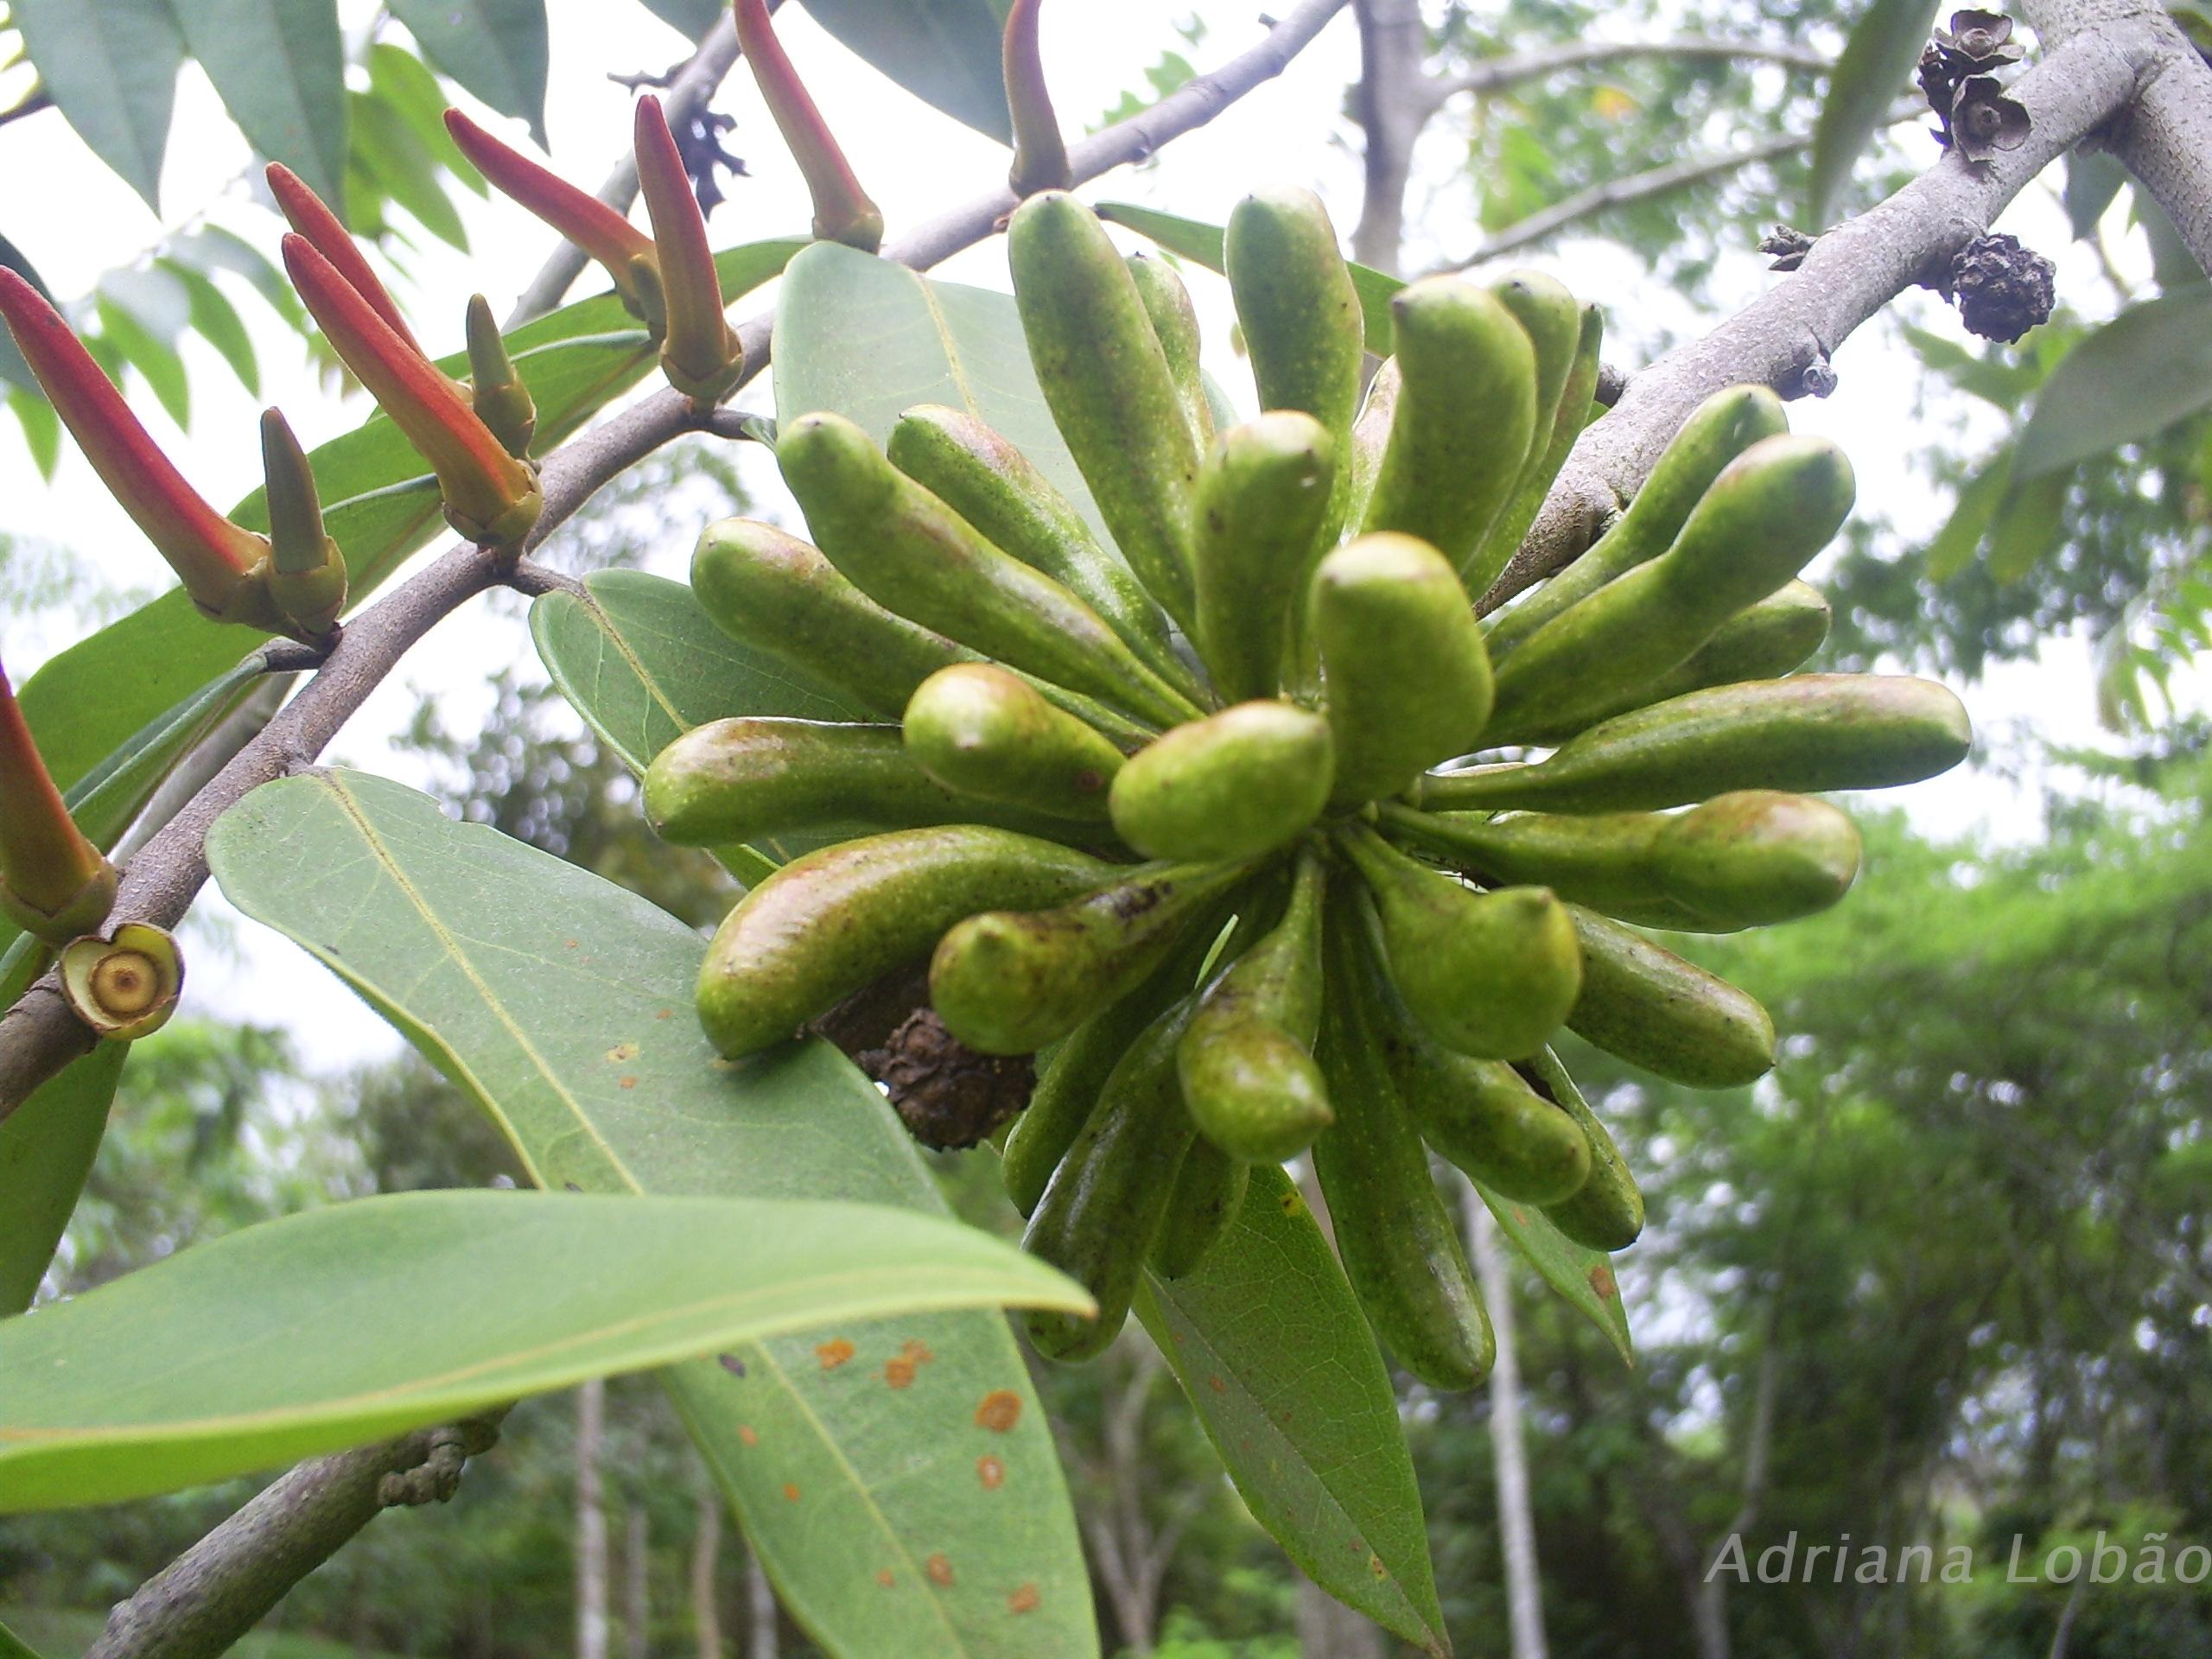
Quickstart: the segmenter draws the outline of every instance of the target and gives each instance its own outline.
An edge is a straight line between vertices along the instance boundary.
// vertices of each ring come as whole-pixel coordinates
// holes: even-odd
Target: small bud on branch
[[[263,412],[261,433],[271,554],[267,580],[271,600],[305,639],[321,639],[332,631],[346,598],[346,569],[341,551],[325,529],[315,481],[306,455],[280,411],[272,408]]]
[[[104,1040],[130,1041],[156,1032],[173,1015],[182,985],[183,964],[175,940],[165,930],[145,924],[120,924],[107,939],[86,936],[64,948],[60,963],[62,988],[71,1007],[81,1020]]]
[[[471,296],[466,321],[467,349],[471,371],[470,399],[474,410],[513,455],[525,459],[537,424],[534,401],[509,355],[487,300],[481,294]]]
[[[118,872],[77,827],[37,748],[3,671],[0,669],[0,910],[28,933],[57,945],[97,927],[105,920],[115,896]]]

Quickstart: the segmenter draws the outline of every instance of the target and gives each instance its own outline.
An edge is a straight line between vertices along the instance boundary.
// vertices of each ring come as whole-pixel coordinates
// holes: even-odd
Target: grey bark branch
[[[423,635],[466,600],[508,579],[494,554],[460,543],[346,626],[328,659],[313,679],[144,849],[125,873],[111,918],[175,928],[207,878],[204,839],[215,819],[251,790],[310,762]],[[1161,144],[1206,124],[1286,67],[1344,7],[1347,0],[1306,0],[1287,11],[1257,44],[1141,112],[1071,147],[1071,161],[1078,182],[1153,155]],[[540,480],[544,505],[524,551],[537,547],[605,483],[671,439],[702,427],[704,418],[673,391],[663,388],[556,450],[544,462]],[[93,1036],[69,1009],[51,971],[0,1019],[0,1121],[3,1121],[42,1083],[92,1047]],[[1001,187],[924,224],[886,247],[885,257],[925,270],[991,234],[1019,203]],[[738,327],[747,360],[741,387],[767,365],[772,314],[761,312]]]
[[[1638,59],[1658,58],[1694,60],[1765,61],[1808,71],[1826,71],[1834,62],[1827,54],[1796,44],[1700,36],[1676,36],[1646,41],[1618,42],[1580,42],[1479,62],[1469,70],[1433,82],[1430,96],[1437,105],[1464,92],[1488,93],[1568,69]]]
[[[1666,443],[1702,398],[1732,384],[1761,383],[1794,392],[1806,368],[1824,362],[1853,330],[1907,289],[1942,270],[2041,169],[2129,103],[2153,57],[2145,41],[2089,34],[2068,41],[2022,77],[2012,92],[2030,111],[2031,126],[2024,144],[1986,164],[1969,163],[1953,152],[1875,208],[1822,234],[1799,269],[1707,336],[1669,353],[1629,379],[1618,404],[1583,433],[1522,546],[1480,607],[1487,612],[1576,556],[1641,484]]]

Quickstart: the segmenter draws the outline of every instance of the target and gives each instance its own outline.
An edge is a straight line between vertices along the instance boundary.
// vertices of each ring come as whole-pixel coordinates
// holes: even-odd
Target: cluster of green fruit
[[[693,566],[697,597],[723,627],[887,719],[880,724],[731,718],[690,732],[653,763],[645,803],[664,836],[695,846],[872,830],[799,856],[747,893],[715,937],[698,986],[702,1021],[727,1057],[766,1050],[863,987],[926,957],[935,1014],[973,1050],[1042,1058],[1035,1096],[1004,1141],[1004,1172],[1033,1249],[1090,1288],[1101,1316],[1031,1315],[1035,1345],[1056,1357],[1096,1353],[1120,1327],[1141,1271],[1189,1273],[1236,1214],[1251,1166],[1311,1152],[1350,1280],[1400,1362],[1436,1386],[1471,1386],[1489,1366],[1489,1322],[1427,1158],[1430,1147],[1593,1249],[1620,1249],[1640,1230],[1643,1202],[1612,1142],[1545,1049],[1560,1027],[1664,1076],[1706,1087],[1746,1084],[1772,1064],[1773,1027],[1756,1001],[1622,924],[1719,931],[1792,919],[1835,902],[1856,874],[1858,837],[1840,811],[1790,791],[1893,785],[1955,765],[1969,743],[1963,709],[1943,688],[1911,679],[1790,674],[1825,637],[1827,607],[1796,575],[1843,522],[1853,482],[1831,444],[1787,435],[1780,403],[1762,388],[1722,391],[1688,421],[1633,503],[1581,560],[1485,625],[1473,607],[1516,549],[1592,404],[1597,316],[1545,277],[1415,282],[1394,298],[1396,353],[1363,389],[1362,312],[1332,226],[1311,195],[1254,196],[1236,211],[1225,251],[1264,415],[1230,427],[1200,376],[1191,300],[1161,262],[1123,259],[1087,207],[1046,193],[1014,215],[1008,240],[1018,305],[1045,397],[1119,553],[1007,442],[965,413],[912,410],[880,449],[850,421],[817,413],[784,424],[777,454],[815,543],[747,520],[711,526]],[[1435,770],[1482,748],[1556,745],[1548,758]]]

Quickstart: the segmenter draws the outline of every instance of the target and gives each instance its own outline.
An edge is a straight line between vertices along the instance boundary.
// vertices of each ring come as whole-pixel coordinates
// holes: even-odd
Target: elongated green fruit
[[[1397,357],[1402,378],[1386,449],[1360,529],[1366,531],[1398,531],[1427,540],[1463,575],[1497,515],[1510,505],[1535,428],[1535,365],[1533,348],[1520,324],[1496,297],[1473,284],[1452,277],[1429,277],[1409,284],[1392,298]]]
[[[1574,812],[1645,810],[1686,804],[1740,789],[1768,788],[1804,792],[1891,786],[1936,775],[1964,760],[1973,740],[1967,713],[1956,696],[1940,684],[1905,676],[1800,675],[1696,691],[1609,720],[1578,735],[1542,762],[1423,777],[1416,803],[1427,810],[1523,808]]]
[[[697,986],[698,1009],[706,1033],[722,1056],[739,1058],[785,1039],[850,993],[925,951],[953,922],[991,906],[1040,906],[1059,903],[1113,878],[1116,867],[1053,842],[984,826],[960,825],[898,831],[844,842],[793,861],[753,888],[723,921],[709,949]]]
[[[1667,447],[1620,518],[1580,556],[1491,621],[1488,639],[1494,660],[1501,663],[1537,627],[1615,578],[1669,549],[1711,483],[1735,457],[1759,440],[1788,431],[1787,417],[1780,399],[1764,385],[1742,385],[1714,393],[1695,410]]]
[[[886,608],[861,591],[810,543],[761,522],[731,518],[709,525],[701,536],[691,566],[692,588],[703,610],[728,635],[790,664],[818,683],[849,696],[868,713],[897,718],[915,687],[941,667],[975,658],[966,648]]]
[[[1174,269],[1163,259],[1133,254],[1126,261],[1169,370],[1179,404],[1201,454],[1214,438],[1214,420],[1205,387],[1200,361],[1200,329],[1189,292]]]
[[[1150,1266],[1161,1278],[1172,1281],[1194,1272],[1235,1221],[1249,1187],[1249,1166],[1231,1158],[1202,1137],[1193,1139],[1176,1174],[1173,1189],[1150,1253]]]
[[[1564,1066],[1548,1048],[1535,1054],[1520,1068],[1532,1083],[1572,1117],[1584,1133],[1592,1157],[1590,1177],[1571,1198],[1544,1207],[1545,1216],[1570,1238],[1596,1250],[1616,1251],[1630,1246],[1642,1232],[1645,1212],[1643,1197],[1612,1136],[1590,1108]]]
[[[1390,805],[1382,815],[1385,829],[1458,868],[1493,881],[1547,884],[1564,898],[1619,918],[1686,931],[1725,931],[1796,919],[1833,906],[1848,889],[1858,870],[1861,842],[1849,817],[1831,804],[1808,797],[1765,791],[1726,793],[1683,814],[1422,814]]]
[[[1492,690],[1489,663],[1465,589],[1446,560],[1434,549],[1408,535],[1376,534],[1360,537],[1327,555],[1314,575],[1313,622],[1325,676],[1327,717],[1336,741],[1335,800],[1349,805],[1402,791],[1422,769],[1473,749],[1489,719]]]
[[[1120,750],[1081,720],[1055,707],[1022,680],[992,664],[969,664],[941,670],[917,689],[904,714],[903,730],[906,752],[930,776],[955,791],[1061,819],[1096,822],[1107,817],[1108,791],[1123,761]]]
[[[1593,305],[1581,308],[1575,346],[1567,372],[1548,425],[1540,417],[1537,440],[1516,483],[1513,500],[1494,524],[1475,562],[1479,569],[1491,570],[1493,584],[1519,548],[1587,421],[1599,375],[1603,327],[1601,312]]]
[[[1541,461],[1549,446],[1567,383],[1574,365],[1583,327],[1584,308],[1565,285],[1543,272],[1516,270],[1488,283],[1489,291],[1512,314],[1528,336],[1534,353],[1535,377],[1535,423],[1529,448],[1522,465],[1522,475]]]
[[[1343,836],[1341,843],[1373,896],[1392,980],[1425,1031],[1446,1046],[1483,1058],[1517,1058],[1532,1052],[1549,1039],[1576,1005],[1583,974],[1573,924],[1561,903],[1544,887],[1509,887],[1479,893],[1408,857],[1366,829]]]
[[[748,716],[712,721],[687,732],[664,748],[647,769],[643,789],[645,814],[662,839],[682,846],[719,847],[804,831],[868,831],[976,822],[1036,833],[1065,829],[1049,817],[949,789],[925,773],[906,750],[898,727]]]
[[[1825,642],[1831,620],[1830,607],[1818,590],[1802,580],[1794,580],[1724,623],[1710,639],[1674,669],[1638,687],[1628,688],[1610,701],[1579,707],[1562,718],[1552,719],[1546,711],[1530,718],[1527,741],[1537,744],[1558,744],[1603,720],[1695,690],[1749,680],[1778,678],[1802,666]]]
[[[1764,1008],[1746,993],[1660,947],[1633,930],[1572,905],[1569,911],[1585,963],[1582,991],[1566,1022],[1579,1036],[1623,1059],[1688,1086],[1718,1089],[1748,1084],[1771,1069],[1775,1058],[1775,1032]]]
[[[1580,710],[1604,707],[1677,666],[1733,616],[1789,582],[1831,539],[1848,512],[1855,493],[1852,472],[1840,450],[1822,437],[1783,435],[1766,439],[1743,453],[1714,480],[1668,552],[1624,575],[1535,631],[1497,671],[1490,735],[1496,742],[1522,741],[1532,728],[1570,719]]]
[[[1096,1319],[1040,1311],[1025,1315],[1025,1330],[1036,1351],[1050,1358],[1071,1361],[1092,1357],[1110,1344],[1125,1320],[1134,1287],[1176,1189],[1176,1175],[1195,1136],[1179,1099],[1173,1056],[1191,1003],[1186,997],[1154,1020],[1116,1064],[1080,1133],[1061,1160],[1031,1216],[1022,1248],[1083,1284],[1098,1305]]]
[[[1330,726],[1322,717],[1281,701],[1255,701],[1236,705],[1216,715],[1178,727],[1130,759],[1113,779],[1109,804],[1116,830],[1128,844],[1149,856],[1192,861],[1245,860],[1286,842],[1315,821],[1328,800],[1333,770]]]
[[[1056,425],[1088,485],[1107,527],[1140,581],[1178,622],[1188,628],[1192,616],[1192,499],[1200,454],[1166,357],[1134,278],[1091,209],[1063,193],[1032,196],[1011,216],[1007,243],[1016,299],[1036,375]]]
[[[781,428],[777,459],[825,556],[870,597],[918,624],[941,628],[1009,667],[1022,669],[1152,720],[1170,723],[1198,711],[1141,662],[1094,611],[1065,587],[998,549],[941,499],[893,467],[856,424],[836,414],[812,414]]]
[[[1496,1351],[1489,1319],[1452,1216],[1435,1189],[1423,1143],[1395,1089],[1369,1025],[1372,977],[1381,970],[1361,954],[1357,926],[1338,913],[1344,906],[1337,900],[1327,931],[1328,984],[1319,1052],[1338,1119],[1313,1145],[1313,1162],[1332,1217],[1338,1252],[1352,1287],[1377,1335],[1409,1371],[1434,1388],[1457,1389],[1473,1387],[1487,1375]]]
[[[1079,512],[1012,442],[970,414],[938,405],[923,405],[906,410],[892,430],[887,451],[894,466],[944,501],[1000,550],[1061,583],[1091,607],[1140,658],[1188,697],[1199,696],[1198,682],[1174,651],[1165,616],[1121,559],[1101,544]]]
[[[932,957],[930,976],[931,1003],[948,1028],[964,1043],[987,1054],[1028,1054],[1067,1034],[1096,1012],[1122,996],[1156,968],[1192,918],[1244,874],[1237,865],[1149,866],[1056,908],[982,909],[945,931]]]
[[[1171,951],[1164,963],[1135,989],[1090,1018],[1052,1049],[1043,1063],[1030,1103],[1014,1121],[1002,1151],[1001,1174],[1010,1199],[1025,1217],[1033,1213],[1055,1171],[1090,1116],[1112,1071],[1157,1017],[1191,988],[1202,951],[1194,939],[1190,948]]]
[[[1217,977],[1207,991],[1178,1046],[1177,1063],[1185,1106],[1203,1136],[1231,1157],[1248,1162],[1279,1162],[1304,1150],[1332,1120],[1325,1083],[1311,1052],[1319,1028],[1322,995],[1321,939],[1325,868],[1317,855],[1301,855],[1286,912],[1272,931]]]
[[[1335,443],[1320,423],[1301,411],[1279,410],[1230,429],[1215,443],[1199,474],[1195,542],[1195,642],[1219,691],[1230,700],[1271,696],[1280,688],[1291,635],[1293,601],[1305,593],[1328,539]]]
[[[1263,411],[1300,410],[1313,417],[1326,430],[1339,457],[1348,448],[1359,398],[1364,347],[1364,315],[1325,207],[1312,191],[1281,188],[1248,195],[1232,211],[1224,236],[1224,264]],[[1330,484],[1330,508],[1323,522],[1324,539],[1333,542],[1344,523],[1351,477],[1342,469]]]
[[[1506,1198],[1541,1205],[1563,1200],[1579,1191],[1590,1174],[1591,1154],[1587,1136],[1569,1116],[1530,1090],[1510,1065],[1455,1054],[1410,1030],[1386,1050],[1401,1095],[1425,1141],[1451,1162]]]
[[[1384,359],[1371,378],[1354,423],[1344,467],[1349,475],[1349,498],[1346,504],[1346,524],[1363,524],[1386,450],[1403,380],[1395,358]]]

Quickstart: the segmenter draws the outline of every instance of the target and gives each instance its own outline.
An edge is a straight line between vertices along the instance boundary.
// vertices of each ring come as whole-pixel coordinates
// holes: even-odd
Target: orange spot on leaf
[[[947,1557],[942,1552],[929,1555],[925,1562],[925,1570],[931,1581],[941,1586],[950,1586],[954,1581],[954,1571]]]
[[[1035,1584],[1025,1582],[1007,1599],[1009,1611],[1015,1614],[1027,1613],[1039,1607],[1041,1599]]]
[[[1019,1395],[1012,1391],[1001,1389],[987,1394],[978,1406],[975,1419],[978,1426],[997,1433],[1007,1433],[1018,1423],[1023,1404]]]
[[[893,1587],[895,1583],[895,1577],[892,1571],[887,1568],[879,1570],[875,1575],[876,1581],[881,1586],[887,1588]]]
[[[654,1017],[658,1020],[666,1020],[671,1018],[673,1011],[668,1008],[664,1008],[657,1012]]]
[[[985,1490],[995,1490],[1002,1484],[1005,1478],[1005,1467],[1001,1460],[995,1456],[987,1454],[978,1459],[977,1468],[979,1480]]]
[[[894,1389],[903,1389],[910,1387],[916,1376],[916,1362],[904,1355],[894,1357],[886,1363],[883,1373],[885,1381],[889,1387]]]
[[[637,1043],[625,1041],[608,1050],[605,1057],[609,1062],[618,1064],[635,1058],[639,1052]]]
[[[1217,1394],[1226,1393],[1226,1385],[1223,1378],[1218,1374],[1211,1374],[1207,1378],[1207,1386]]]
[[[799,1489],[795,1484],[786,1483],[782,1486],[782,1494],[787,1501],[797,1503],[800,1496]]]
[[[744,1446],[750,1447],[757,1446],[759,1440],[757,1433],[750,1425],[741,1425],[739,1429],[739,1438]]]
[[[901,1345],[901,1355],[918,1365],[933,1360],[935,1356],[926,1344],[918,1339],[910,1338]]]
[[[1610,1300],[1618,1296],[1618,1285],[1609,1262],[1600,1262],[1589,1271],[1588,1279],[1596,1294],[1602,1300]]]
[[[833,1370],[845,1363],[853,1357],[855,1351],[852,1343],[843,1338],[837,1338],[818,1344],[815,1351],[821,1366],[825,1370]]]
[[[634,1075],[625,1075],[619,1079],[619,1087],[625,1090],[634,1089],[639,1079]]]

